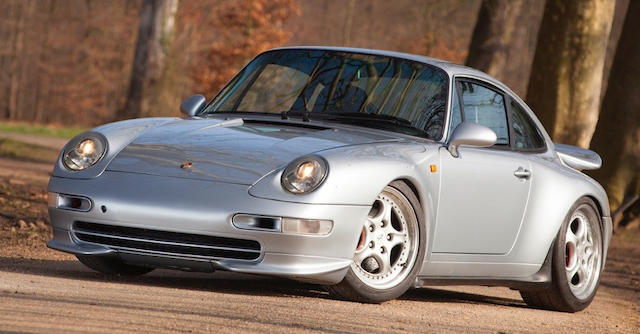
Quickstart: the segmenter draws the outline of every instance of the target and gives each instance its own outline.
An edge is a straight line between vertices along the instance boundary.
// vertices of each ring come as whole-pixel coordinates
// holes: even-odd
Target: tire
[[[552,251],[552,281],[549,287],[536,291],[520,291],[522,297],[526,304],[535,308],[567,312],[575,312],[583,310],[592,302],[598,288],[602,269],[603,253],[602,222],[594,202],[586,197],[577,201],[570,210],[557,235]]]
[[[153,268],[126,264],[116,257],[100,256],[76,255],[76,256],[80,262],[89,268],[107,275],[137,276],[146,274],[155,269]]]
[[[384,188],[372,205],[370,212],[363,225],[362,232],[354,253],[354,259],[347,272],[345,278],[339,283],[326,288],[333,295],[341,299],[366,303],[379,303],[397,298],[413,286],[425,255],[427,230],[424,216],[419,201],[411,190],[404,182],[396,181]]]

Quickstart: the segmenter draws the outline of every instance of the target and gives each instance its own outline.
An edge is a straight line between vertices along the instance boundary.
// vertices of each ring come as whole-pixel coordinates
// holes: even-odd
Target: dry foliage
[[[62,2],[51,0],[7,0],[0,3],[0,100],[7,101],[0,109],[0,118],[12,120],[23,120],[47,123],[93,123],[95,119],[107,119],[115,108],[121,103],[126,86],[135,31],[129,28],[136,25],[137,2],[123,0],[111,2],[72,0]]]
[[[199,53],[192,69],[193,77],[198,88],[208,92],[214,92],[221,88],[237,71],[242,66],[257,54],[269,49],[282,45],[292,33],[284,28],[284,24],[291,16],[300,14],[300,9],[296,0],[242,0],[240,1],[222,1],[213,8],[214,15],[208,15],[202,18],[204,25],[214,28],[215,38],[204,51]]]
[[[188,1],[179,2],[174,40],[166,58],[165,68],[154,84],[152,104],[141,116],[177,115],[180,102],[192,93],[203,93],[209,98],[239,69],[258,53],[267,49],[284,45],[341,45],[392,50],[425,54],[463,63],[479,4],[479,0],[457,0],[450,2],[426,0],[417,4],[411,0],[383,1],[301,0],[214,0]],[[117,110],[123,109],[129,86],[142,0],[97,1],[93,0],[0,0],[0,100],[6,101],[0,109],[0,119],[44,123],[95,125],[115,120]],[[449,22],[465,22],[456,26]]]

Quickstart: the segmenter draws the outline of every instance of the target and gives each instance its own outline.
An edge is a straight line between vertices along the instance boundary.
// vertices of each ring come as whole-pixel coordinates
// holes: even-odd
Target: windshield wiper
[[[285,120],[286,120],[290,117],[288,116],[297,116],[301,115],[302,117],[303,122],[309,122],[310,120],[310,115],[311,113],[307,111],[300,113],[302,112],[297,112],[291,113],[291,111],[282,111],[280,114],[282,119]]]
[[[428,133],[422,129],[416,127],[408,120],[398,117],[387,115],[363,113],[359,112],[333,112],[331,113],[313,113],[314,118],[317,117],[322,119],[369,127],[380,128],[381,124],[389,124],[390,127],[395,129],[391,131],[397,131],[416,136],[429,137]]]
[[[290,116],[298,116],[302,117],[302,121],[306,122],[310,122],[310,112],[306,111],[307,112],[289,111],[283,111],[279,113],[275,112],[267,112],[245,111],[215,111],[213,112],[209,112],[203,115],[206,117],[213,116],[217,114],[241,114],[249,116],[254,115],[266,116],[277,117],[279,116],[282,120],[288,120]]]
[[[393,116],[389,115],[369,113],[355,112],[334,112],[330,113],[317,113],[313,115],[321,115],[325,118],[345,118],[356,119],[369,120],[391,122],[396,124],[406,126],[404,125],[414,126],[411,122],[403,118]]]

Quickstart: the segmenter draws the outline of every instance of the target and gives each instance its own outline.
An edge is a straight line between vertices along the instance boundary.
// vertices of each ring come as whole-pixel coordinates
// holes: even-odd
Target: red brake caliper
[[[366,235],[365,228],[363,227],[358,243],[356,250],[356,251],[360,251],[364,246]]]

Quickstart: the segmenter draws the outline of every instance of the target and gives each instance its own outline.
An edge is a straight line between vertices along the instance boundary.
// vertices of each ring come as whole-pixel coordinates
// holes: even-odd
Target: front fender
[[[438,145],[422,143],[378,143],[343,147],[315,153],[326,159],[329,165],[329,173],[324,183],[317,189],[309,194],[297,195],[286,192],[279,183],[284,166],[265,176],[250,188],[249,192],[252,196],[289,202],[324,204],[343,204],[360,205],[370,207],[383,188],[395,180],[403,180],[409,182],[420,202],[427,226],[427,231],[435,231],[438,195],[440,186]],[[427,254],[424,261],[429,261],[433,239],[433,233],[427,233]],[[430,165],[435,165],[435,170],[431,171]],[[355,221],[354,224],[362,224],[362,221]]]
[[[324,183],[313,192],[306,194],[292,194],[283,189],[280,182],[284,166],[275,170],[258,181],[248,190],[252,196],[263,198],[283,201],[316,204],[331,204],[364,205],[369,206],[384,187],[396,179],[408,179],[419,189],[428,188],[437,180],[433,175],[429,175],[429,164],[437,159],[437,150],[423,144],[392,143],[348,146],[314,153],[326,159],[329,166],[329,172]]]

